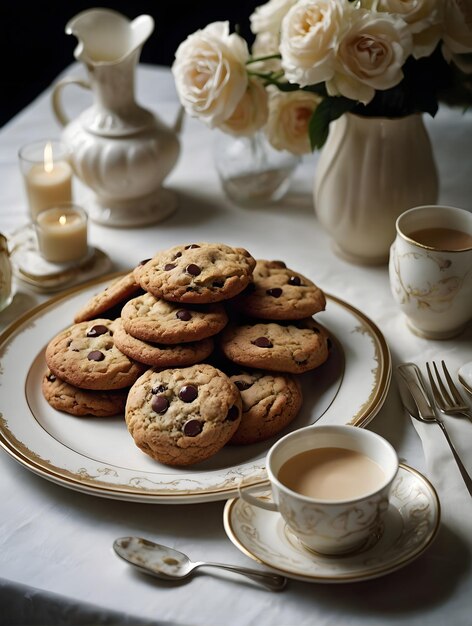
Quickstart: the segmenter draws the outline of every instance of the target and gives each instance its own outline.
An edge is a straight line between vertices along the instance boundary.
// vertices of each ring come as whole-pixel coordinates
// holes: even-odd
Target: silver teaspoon
[[[172,548],[138,537],[129,536],[116,539],[113,544],[114,551],[122,558],[144,572],[164,580],[173,581],[181,580],[189,577],[197,568],[204,567],[220,568],[229,571],[241,574],[260,584],[269,590],[276,591],[282,590],[286,586],[287,579],[279,575],[248,568],[218,563],[206,562],[192,562],[185,554]]]

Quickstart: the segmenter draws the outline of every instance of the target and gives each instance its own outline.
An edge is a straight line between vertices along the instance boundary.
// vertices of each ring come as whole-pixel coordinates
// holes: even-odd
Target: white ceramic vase
[[[146,225],[160,221],[175,210],[177,202],[175,194],[161,185],[176,163],[181,148],[177,134],[181,120],[176,121],[176,128],[168,128],[155,114],[137,104],[134,91],[135,70],[143,45],[153,31],[155,21],[148,15],[142,15],[132,21],[115,11],[104,9],[92,9],[81,12],[68,22],[65,32],[75,35],[79,42],[74,52],[75,58],[86,66],[89,80],[68,77],[56,83],[52,95],[52,107],[58,121],[63,127],[62,140],[70,150],[74,172],[94,193],[93,200],[86,206],[91,219],[105,225],[122,227]],[[63,88],[71,84],[92,90],[94,98],[93,105],[81,113],[76,119],[70,120],[63,110],[61,96]]]
[[[395,221],[402,212],[416,206],[436,203],[438,196],[438,175],[430,140],[420,113],[395,119],[363,117],[348,113],[331,123],[328,139],[320,154],[315,173],[314,190],[315,211],[319,221],[332,238],[335,253],[351,262],[360,264],[379,265],[388,263],[390,245],[396,237]]]

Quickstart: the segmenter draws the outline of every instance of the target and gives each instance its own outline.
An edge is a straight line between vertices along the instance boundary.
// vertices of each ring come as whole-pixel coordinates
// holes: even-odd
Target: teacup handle
[[[251,492],[258,491],[262,489],[267,489],[267,486],[271,484],[267,479],[263,484],[251,485],[246,485],[242,484],[238,486],[239,495],[244,501],[254,506],[265,509],[270,511],[279,512],[278,504],[251,495]]]
[[[70,120],[66,115],[62,106],[61,97],[63,88],[71,84],[75,84],[85,89],[91,89],[90,83],[80,78],[69,77],[61,80],[54,85],[52,92],[52,108],[57,120],[63,127],[67,125]]]

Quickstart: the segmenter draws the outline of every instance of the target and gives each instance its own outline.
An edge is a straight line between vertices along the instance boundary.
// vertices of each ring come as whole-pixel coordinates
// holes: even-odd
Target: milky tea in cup
[[[332,555],[348,553],[362,547],[373,534],[379,532],[381,521],[388,508],[390,488],[398,470],[398,457],[392,446],[384,439],[375,433],[357,427],[347,426],[312,426],[300,429],[283,437],[268,451],[266,468],[272,491],[273,503],[249,493],[261,487],[240,486],[240,496],[252,505],[279,512],[289,528],[305,547],[322,554]]]
[[[445,339],[458,335],[472,318],[472,212],[458,208],[435,205],[411,208],[398,217],[396,224],[397,235],[390,251],[389,272],[392,295],[405,316],[408,327],[417,335],[432,339]]]

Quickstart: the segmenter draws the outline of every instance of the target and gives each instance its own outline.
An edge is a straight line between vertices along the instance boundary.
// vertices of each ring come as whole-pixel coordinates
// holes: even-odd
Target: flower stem
[[[254,57],[246,61],[246,65],[252,64],[257,62],[269,60],[274,59],[281,59],[281,55],[279,54],[271,54],[273,55],[269,55],[260,57]]]
[[[265,160],[265,154],[259,140],[260,136],[258,132],[257,132],[250,136],[250,144],[251,154],[253,158],[254,163],[258,169],[262,169],[261,167]]]

